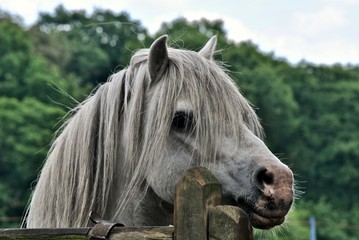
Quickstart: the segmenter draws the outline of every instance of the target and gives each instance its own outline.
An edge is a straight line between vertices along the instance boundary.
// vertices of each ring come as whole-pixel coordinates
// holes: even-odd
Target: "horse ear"
[[[148,68],[151,80],[152,83],[158,81],[162,76],[167,68],[168,64],[168,54],[166,42],[167,42],[167,35],[163,35],[153,42],[153,43],[150,48],[148,64]]]
[[[212,36],[205,45],[199,52],[200,55],[208,59],[208,60],[212,60],[213,58],[213,57],[217,42],[217,38],[216,36]]]

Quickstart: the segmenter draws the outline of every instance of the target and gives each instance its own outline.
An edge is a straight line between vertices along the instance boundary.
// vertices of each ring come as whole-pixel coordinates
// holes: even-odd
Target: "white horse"
[[[73,115],[58,132],[42,170],[28,210],[27,227],[32,228],[61,227],[83,227],[89,225],[88,217],[89,211],[96,211],[106,219],[123,223],[127,226],[152,225],[168,225],[172,223],[173,207],[175,185],[186,169],[196,166],[204,166],[211,170],[222,184],[224,204],[239,205],[247,212],[254,227],[266,229],[271,228],[282,223],[293,202],[293,175],[289,168],[270,152],[261,139],[261,127],[257,117],[250,105],[240,93],[233,82],[220,65],[212,59],[216,43],[216,37],[212,37],[200,52],[168,48],[166,44],[167,36],[162,36],[155,41],[149,49],[143,49],[134,54],[128,67],[114,75],[93,94],[73,110]]]

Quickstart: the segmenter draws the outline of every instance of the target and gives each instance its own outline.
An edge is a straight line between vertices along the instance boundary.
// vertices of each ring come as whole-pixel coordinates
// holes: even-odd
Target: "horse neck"
[[[165,202],[156,195],[150,187],[146,191],[142,189],[133,193],[131,198],[125,208],[119,216],[113,216],[117,206],[116,203],[120,194],[115,194],[111,195],[106,213],[104,219],[110,219],[115,222],[119,222],[129,227],[132,226],[166,226],[172,224],[173,220],[173,205],[169,204]]]

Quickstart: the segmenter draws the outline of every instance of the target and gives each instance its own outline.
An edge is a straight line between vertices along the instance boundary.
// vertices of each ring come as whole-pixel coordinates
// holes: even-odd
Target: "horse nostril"
[[[268,171],[266,168],[262,168],[257,171],[256,178],[257,183],[259,184],[261,188],[264,188],[264,185],[269,185],[273,184],[274,180],[274,176],[272,172]]]

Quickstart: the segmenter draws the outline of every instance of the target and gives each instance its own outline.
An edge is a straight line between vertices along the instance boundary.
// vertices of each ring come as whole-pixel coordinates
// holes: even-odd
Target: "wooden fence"
[[[0,239],[48,239],[52,240],[59,239],[99,239],[122,240],[156,239],[195,240],[249,240],[253,239],[252,230],[248,217],[244,211],[237,207],[221,205],[221,185],[211,172],[204,168],[200,167],[188,170],[176,186],[176,195],[174,207],[174,226],[158,227],[124,227],[110,226],[106,235],[100,236],[95,234],[96,228],[73,228],[51,229],[0,229]]]

